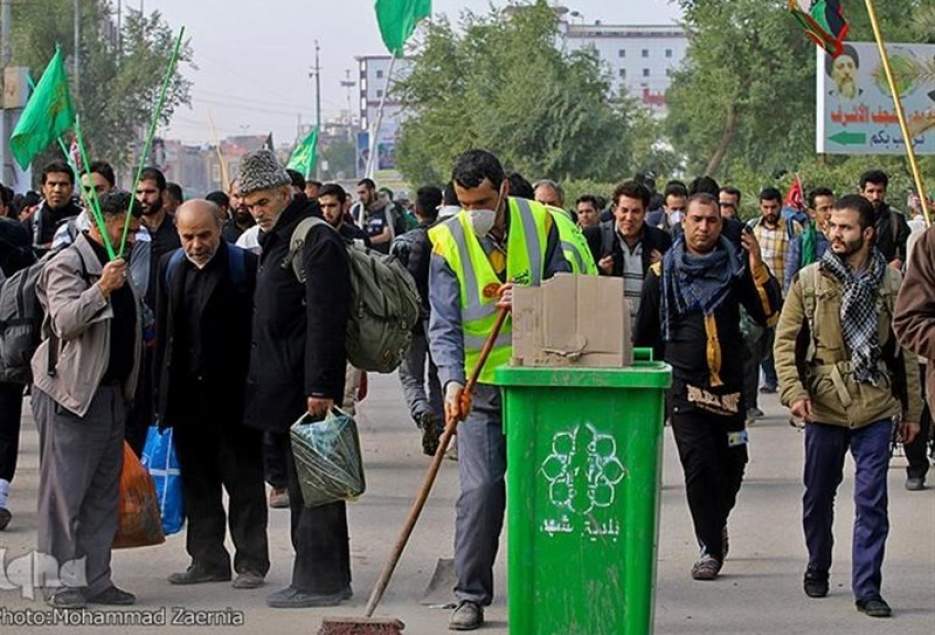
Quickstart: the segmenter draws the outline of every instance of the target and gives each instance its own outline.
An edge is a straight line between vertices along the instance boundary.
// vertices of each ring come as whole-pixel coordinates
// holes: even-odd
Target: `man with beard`
[[[876,247],[891,266],[901,270],[906,260],[906,246],[911,230],[902,212],[890,207],[886,200],[888,184],[888,177],[886,173],[880,170],[870,170],[861,175],[859,184],[860,194],[870,202],[874,208],[876,216]]]
[[[891,324],[902,275],[890,266],[873,246],[876,232],[873,206],[861,196],[849,195],[836,202],[829,223],[830,247],[820,261],[802,269],[794,279],[777,328],[775,355],[782,389],[781,401],[805,427],[803,523],[809,558],[803,584],[806,595],[822,599],[829,593],[829,573],[832,562],[834,498],[842,479],[846,452],[850,450],[856,469],[854,484],[855,519],[853,533],[851,585],[858,610],[872,617],[889,617],[892,611],[881,595],[882,567],[889,524],[887,514],[887,478],[894,423],[899,437],[908,444],[917,436],[922,408],[916,356],[899,346]]]
[[[169,583],[182,585],[231,580],[231,557],[224,546],[225,524],[229,524],[234,547],[235,590],[260,587],[269,568],[261,431],[243,426],[244,392],[249,360],[253,292],[256,284],[257,257],[221,239],[221,224],[217,207],[206,200],[192,200],[179,206],[175,219],[183,248],[162,257],[158,276],[157,399],[160,427],[172,427],[179,460],[188,525],[186,547],[192,563],[186,571],[169,575]],[[222,485],[229,498],[229,514],[225,514],[222,499]]]
[[[845,45],[841,54],[836,57],[826,56],[826,73],[834,81],[836,95],[842,99],[853,100],[862,92],[858,90],[856,82],[857,73],[859,69],[859,55],[852,45]]]
[[[152,240],[152,255],[153,263],[158,263],[164,254],[179,248],[181,244],[171,216],[169,216],[163,203],[167,184],[163,173],[156,168],[150,167],[143,170],[136,191],[137,202],[142,208],[144,226],[149,230]],[[151,307],[155,305],[155,285],[151,285],[146,304]],[[153,266],[154,275],[157,267]]]
[[[351,223],[345,222],[345,209],[348,196],[344,189],[336,183],[327,183],[320,188],[317,199],[323,217],[347,242],[358,242],[370,248],[370,238],[364,230]]]
[[[652,266],[647,274],[634,335],[635,346],[652,346],[658,356],[673,367],[673,384],[669,396],[670,419],[684,473],[690,511],[701,552],[690,573],[695,580],[713,580],[718,576],[728,552],[727,520],[739,492],[748,455],[743,392],[744,356],[730,353],[735,342],[740,342],[740,306],[744,307],[751,318],[764,327],[774,322],[780,308],[780,286],[763,262],[758,243],[749,231],[743,232],[741,250],[722,234],[722,224],[717,197],[705,192],[690,196],[683,221],[683,232],[661,262]]]
[[[168,216],[174,218],[179,207],[184,201],[183,191],[181,187],[178,183],[170,182],[166,185],[163,196],[163,206]]]
[[[358,201],[352,209],[351,213],[355,223],[367,232],[372,244],[372,248],[383,253],[388,254],[394,235],[394,230],[387,199],[379,197],[374,181],[368,178],[360,180],[357,187]]]
[[[235,244],[244,234],[248,230],[256,225],[255,221],[248,208],[244,205],[243,198],[240,194],[238,180],[233,180],[230,185],[229,198],[229,219],[223,224],[222,236],[226,241]]]
[[[36,254],[41,257],[51,249],[52,242],[59,225],[67,219],[78,216],[82,210],[73,199],[75,180],[75,175],[70,166],[61,161],[52,161],[42,170],[41,180],[43,200],[38,209],[30,218],[24,221],[24,225],[30,233],[31,241]]]

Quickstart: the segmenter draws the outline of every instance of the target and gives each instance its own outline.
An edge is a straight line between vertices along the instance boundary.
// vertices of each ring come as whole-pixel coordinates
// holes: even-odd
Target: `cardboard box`
[[[580,367],[624,367],[632,365],[633,357],[629,304],[624,295],[624,282],[623,278],[575,275],[562,273],[544,282],[541,287],[518,287],[514,289],[513,310],[513,366]]]

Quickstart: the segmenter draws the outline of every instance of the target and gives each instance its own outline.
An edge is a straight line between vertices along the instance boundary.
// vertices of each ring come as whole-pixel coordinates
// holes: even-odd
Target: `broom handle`
[[[458,424],[458,418],[450,418],[447,422],[436,452],[414,501],[389,559],[384,567],[368,601],[365,612],[366,617],[371,617],[382,598],[403,551],[420,516],[436,478],[452,437],[455,435]],[[509,312],[509,308],[501,308],[493,328],[482,349],[478,363],[475,367],[464,389],[464,394],[471,395]]]

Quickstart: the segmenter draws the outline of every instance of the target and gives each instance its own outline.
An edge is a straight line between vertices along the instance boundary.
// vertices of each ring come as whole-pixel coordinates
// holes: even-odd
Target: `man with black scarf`
[[[255,295],[250,367],[247,378],[245,424],[282,436],[288,435],[290,426],[306,413],[320,420],[343,397],[346,365],[345,336],[350,309],[350,267],[344,242],[335,230],[324,224],[315,225],[307,232],[301,254],[307,285],[299,282],[291,266],[282,266],[289,260],[292,235],[299,222],[319,211],[316,205],[290,191],[290,178],[270,151],[260,150],[245,157],[241,162],[240,187],[246,204],[260,227],[261,258]],[[335,605],[351,596],[349,539],[345,503],[341,501],[311,508],[305,506],[291,452],[287,452],[288,487],[291,513],[291,537],[296,554],[290,586],[269,596],[266,603],[273,608],[298,608]]]
[[[763,326],[774,325],[781,307],[781,286],[764,264],[757,242],[749,231],[743,234],[741,250],[723,235],[718,201],[712,194],[698,193],[689,198],[683,223],[684,231],[661,262],[652,266],[647,274],[636,324],[634,341],[637,346],[653,346],[658,357],[673,366],[673,385],[669,396],[670,418],[685,476],[688,501],[701,554],[691,571],[695,580],[713,580],[718,576],[727,553],[727,518],[736,501],[748,456],[743,397],[743,357],[724,353],[721,344],[740,341],[740,306],[744,307],[752,319]]]

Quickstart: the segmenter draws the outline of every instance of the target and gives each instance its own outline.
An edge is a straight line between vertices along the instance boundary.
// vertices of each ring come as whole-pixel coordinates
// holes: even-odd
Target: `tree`
[[[140,131],[147,128],[154,111],[163,76],[174,46],[175,33],[158,12],[145,15],[130,11],[124,18],[120,34],[113,20],[113,5],[106,0],[86,0],[81,3],[80,85],[72,88],[89,153],[112,163],[118,171],[129,168],[138,160]],[[54,51],[56,44],[60,44],[65,54],[74,60],[73,15],[72,4],[54,0],[32,0],[24,3],[14,3],[13,38],[15,64],[30,67],[34,79],[38,78]],[[166,126],[178,105],[190,103],[190,84],[177,69],[170,83],[160,123]],[[192,59],[191,47],[185,44],[180,56],[180,64]],[[36,163],[60,155],[59,149],[51,148]]]
[[[468,148],[483,147],[497,154],[507,167],[532,178],[615,180],[634,169],[633,148],[638,123],[647,118],[632,99],[611,96],[608,78],[594,51],[567,52],[555,47],[560,38],[555,12],[542,1],[507,14],[492,10],[485,17],[466,13],[457,32],[446,20],[429,24],[423,32],[423,44],[408,75],[394,88],[410,114],[402,126],[396,155],[402,172],[411,183],[447,182],[454,159]]]
[[[668,98],[667,132],[677,151],[686,157],[689,171],[730,178],[738,172],[756,171],[762,179],[797,168],[801,163],[814,160],[815,116],[815,45],[807,40],[797,22],[788,13],[786,0],[678,0],[691,38],[684,67],[675,74]],[[922,0],[890,0],[876,4],[888,41],[911,41],[918,39],[912,30],[914,13],[921,10]],[[847,2],[844,7],[851,26],[850,40],[871,40],[873,36],[863,2]],[[829,158],[835,164],[847,159]]]

